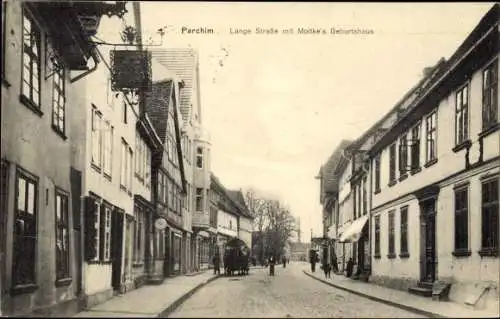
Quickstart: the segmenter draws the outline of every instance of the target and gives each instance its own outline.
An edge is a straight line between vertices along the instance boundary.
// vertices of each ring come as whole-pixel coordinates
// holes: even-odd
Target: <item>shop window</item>
[[[375,216],[375,222],[374,229],[375,227],[374,234],[375,232],[374,251],[374,257],[376,258],[380,258],[381,254],[380,249],[380,216]]]
[[[394,210],[393,210],[388,213],[388,258],[394,258],[395,256],[395,225],[394,220],[395,214]]]
[[[499,194],[499,179],[497,178],[483,182],[482,185],[482,202],[481,206],[482,212],[482,221],[481,244],[481,250],[480,254],[483,256],[498,256],[499,244]]]
[[[12,282],[14,287],[24,285],[35,284],[36,280],[36,264],[37,230],[37,213],[38,207],[37,203],[38,197],[38,178],[18,169],[16,185],[17,189],[16,196],[16,211],[14,225],[13,252],[12,273]]]
[[[70,253],[69,236],[68,201],[68,195],[60,190],[56,189],[55,198],[55,209],[56,231],[56,279],[58,280],[68,278],[70,277]]]
[[[403,206],[405,207],[401,207],[400,212],[400,258],[402,258],[409,257],[408,244],[408,206]]]

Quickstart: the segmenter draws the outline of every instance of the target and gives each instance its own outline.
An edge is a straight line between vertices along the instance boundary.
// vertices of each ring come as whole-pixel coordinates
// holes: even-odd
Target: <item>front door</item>
[[[435,199],[425,201],[422,205],[422,211],[424,222],[424,257],[423,266],[422,281],[433,283],[435,279],[436,271],[436,229],[435,218],[436,214],[435,209]]]
[[[122,253],[123,241],[124,212],[116,209],[112,211],[111,245],[112,249],[112,286],[114,291],[119,291],[121,286],[122,261],[123,251]]]

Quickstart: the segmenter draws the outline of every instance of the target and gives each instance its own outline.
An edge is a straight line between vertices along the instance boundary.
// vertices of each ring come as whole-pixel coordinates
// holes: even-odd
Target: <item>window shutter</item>
[[[420,151],[419,153],[420,145],[420,141],[418,140],[414,140],[411,147],[411,156],[412,168],[417,168],[419,167],[419,163]]]
[[[96,248],[96,234],[94,226],[95,222],[95,201],[90,197],[85,197],[85,213],[84,217],[85,221],[84,225],[85,243],[85,260],[90,261],[95,258],[97,253]]]
[[[104,257],[104,253],[106,246],[106,240],[105,233],[106,227],[105,229],[106,223],[106,207],[103,203],[100,207],[100,211],[101,211],[100,215],[99,228],[99,239],[100,237],[99,244],[99,260],[103,261],[105,256]]]

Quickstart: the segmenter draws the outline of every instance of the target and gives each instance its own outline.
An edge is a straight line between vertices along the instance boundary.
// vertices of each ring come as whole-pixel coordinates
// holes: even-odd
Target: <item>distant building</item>
[[[311,248],[311,244],[309,243],[292,243],[294,242],[290,243],[290,260],[295,261],[308,261],[308,257],[309,251]]]

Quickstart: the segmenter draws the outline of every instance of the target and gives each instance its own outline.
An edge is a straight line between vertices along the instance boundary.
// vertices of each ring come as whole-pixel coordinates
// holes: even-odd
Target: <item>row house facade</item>
[[[174,74],[181,83],[178,104],[180,115],[181,145],[186,179],[186,192],[185,205],[186,211],[189,216],[190,228],[186,238],[187,245],[185,251],[189,251],[186,258],[188,270],[197,270],[208,267],[209,263],[201,261],[209,259],[209,248],[214,235],[215,228],[210,226],[209,193],[210,183],[211,147],[209,133],[203,128],[199,76],[199,62],[198,53],[195,49],[187,48],[169,48],[152,51],[153,58],[160,64]]]
[[[90,288],[86,279],[87,265],[84,261],[84,219],[82,213],[86,174],[90,169],[91,162],[86,156],[90,144],[86,143],[85,132],[79,131],[86,128],[87,113],[92,112],[86,97],[86,78],[100,63],[98,52],[90,37],[95,35],[102,15],[109,13],[122,16],[125,12],[124,4],[95,3],[91,4],[70,3],[58,4],[40,2],[2,1],[2,34],[1,183],[2,188],[0,226],[1,249],[0,256],[0,310],[2,315],[26,315],[30,313],[41,315],[62,314],[71,315],[83,307]],[[83,20],[96,22],[87,24],[79,24]],[[104,18],[101,22],[105,23],[113,19]]]
[[[498,74],[499,36],[498,32],[499,6],[495,4],[446,63],[443,70],[421,94],[408,110],[370,151],[372,162],[378,169],[374,171],[375,187],[373,191],[372,214],[375,239],[373,243],[374,255],[372,274],[377,280],[425,295],[431,295],[436,283],[451,284],[450,298],[461,303],[470,303],[467,295],[472,294],[478,302],[472,302],[471,306],[488,307],[498,310],[499,236],[499,142],[500,138],[498,105],[499,89]]]
[[[338,219],[339,215],[338,211],[339,189],[339,180],[335,170],[343,153],[343,150],[350,145],[353,141],[346,140],[342,140],[328,159],[321,167],[316,178],[319,182],[320,189],[319,192],[319,202],[322,208],[323,237],[325,241],[323,247],[322,255],[325,260],[333,264],[334,260],[334,257],[339,257],[340,253],[339,249],[335,250],[335,246],[338,241],[337,231],[339,226]],[[342,260],[337,259],[338,267]]]
[[[211,177],[211,184],[210,188],[212,209],[215,215],[212,217],[217,230],[213,248],[210,249],[209,257],[218,252],[222,262],[223,255],[228,241],[234,238],[238,238],[244,242],[250,250],[252,247],[252,228],[253,219],[247,207],[241,190],[230,190],[226,189],[217,177],[212,172]]]
[[[186,182],[181,144],[179,100],[179,82],[174,79],[154,81],[152,92],[146,97],[146,109],[150,113],[154,127],[164,146],[162,151],[157,153],[153,157],[153,178],[156,216],[166,221],[166,227],[162,229],[155,226],[154,233],[154,280],[161,282],[165,277],[178,275],[185,272],[186,256],[186,242],[187,234],[190,230],[185,228],[186,207],[185,209]]]
[[[380,120],[347,148],[331,174],[335,173],[339,184],[338,216],[324,219],[328,224],[337,223],[336,243],[336,253],[348,253],[343,243],[358,243],[358,247],[352,246],[350,254],[358,268],[367,270],[370,281],[398,289],[407,290],[417,294],[439,298],[447,295],[451,300],[479,308],[498,309],[499,238],[499,193],[498,186],[500,170],[499,123],[498,101],[499,7],[496,3],[448,60],[441,59],[435,66],[425,69],[423,79],[413,88]],[[327,177],[324,164],[320,173],[322,186]],[[350,205],[342,204],[349,192],[352,198]],[[361,240],[368,237],[368,246]]]
[[[342,149],[333,173],[338,177],[339,194],[338,199],[338,213],[337,244],[339,255],[337,259],[339,270],[344,271],[348,260],[353,260],[353,278],[367,280],[371,270],[370,228],[371,188],[372,183],[371,176],[370,158],[368,153],[373,146],[394,124],[417,97],[420,92],[429,85],[431,81],[442,68],[445,63],[441,59],[436,65],[424,69],[422,79],[402,97],[391,110],[371,127],[360,137]]]

